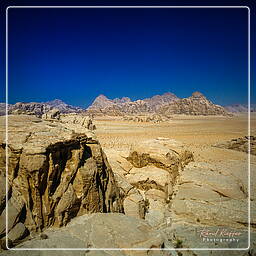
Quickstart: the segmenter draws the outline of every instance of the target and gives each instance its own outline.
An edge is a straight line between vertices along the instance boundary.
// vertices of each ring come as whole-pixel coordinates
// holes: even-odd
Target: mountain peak
[[[43,103],[54,107],[56,106],[63,105],[67,105],[65,102],[59,99],[53,99],[55,100],[45,102]]]
[[[205,97],[201,92],[197,91],[196,91],[192,93],[192,97],[197,98],[205,98]]]
[[[94,99],[97,100],[109,100],[105,95],[101,94],[99,95]]]
[[[88,109],[93,108],[93,109],[97,108],[99,109],[104,108],[106,107],[115,104],[111,101],[113,100],[108,99],[105,95],[101,94],[100,95],[96,97],[92,104]]]

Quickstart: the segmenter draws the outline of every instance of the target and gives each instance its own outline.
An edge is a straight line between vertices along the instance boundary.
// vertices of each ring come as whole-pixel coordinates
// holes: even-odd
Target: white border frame
[[[248,11],[248,71],[248,134],[249,138],[248,145],[248,247],[246,248],[162,248],[164,249],[158,248],[8,248],[8,203],[6,203],[6,247],[8,250],[19,251],[35,251],[39,250],[46,251],[60,251],[64,250],[73,251],[89,251],[87,250],[96,251],[110,250],[117,251],[121,251],[125,250],[138,251],[150,250],[159,251],[219,251],[245,251],[250,249],[250,237],[251,224],[250,199],[251,195],[250,186],[250,174],[251,176],[250,167],[250,85],[251,87],[250,78],[250,50],[251,52],[250,45],[250,8],[247,6],[8,6],[6,9],[6,61],[6,128],[6,202],[8,202],[8,140],[8,10],[18,8],[96,8],[160,8],[217,8],[215,9],[224,8],[246,8]]]

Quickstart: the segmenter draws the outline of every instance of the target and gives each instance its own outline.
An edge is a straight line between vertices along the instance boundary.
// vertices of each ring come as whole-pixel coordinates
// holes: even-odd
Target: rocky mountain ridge
[[[132,101],[128,98],[116,99],[112,100],[103,95],[98,96],[94,101],[91,106],[87,108],[87,112],[95,114],[118,115],[129,115],[138,114],[136,115],[145,114],[160,114],[166,116],[175,114],[198,115],[228,115],[228,112],[221,106],[217,105],[213,103],[205,97],[202,93],[198,92],[194,92],[190,97],[186,98],[179,98],[174,94],[169,92],[162,95],[158,95],[148,98],[141,100]]]
[[[234,113],[247,113],[248,111],[248,104],[233,104],[229,105],[223,107],[229,112]],[[256,112],[256,104],[251,104],[250,107],[250,111],[252,112]]]
[[[57,99],[54,100],[45,102],[27,102],[29,103],[23,102],[18,102],[14,104],[8,104],[8,114],[24,114],[35,115],[39,117],[53,109],[57,109],[62,113],[66,114],[67,113],[80,113],[85,111],[83,108],[70,105],[67,104],[61,100]],[[0,115],[5,115],[6,109],[6,104],[4,103],[0,103]]]

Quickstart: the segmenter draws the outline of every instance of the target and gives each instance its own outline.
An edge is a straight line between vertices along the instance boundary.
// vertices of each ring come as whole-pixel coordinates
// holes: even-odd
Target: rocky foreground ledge
[[[104,212],[122,212],[122,206],[118,188],[115,182],[112,171],[98,141],[94,137],[93,133],[80,125],[51,121],[47,121],[31,116],[23,115],[15,116],[9,115],[8,152],[9,159],[8,168],[9,196],[8,205],[8,217],[9,239],[15,242],[29,234],[43,230],[48,227],[53,226],[59,227],[67,224],[73,218],[87,213]],[[5,218],[6,212],[5,189],[6,164],[5,159],[6,142],[4,117],[1,118],[0,156],[1,154],[0,171],[1,192],[0,197],[0,232],[2,239],[5,235]]]

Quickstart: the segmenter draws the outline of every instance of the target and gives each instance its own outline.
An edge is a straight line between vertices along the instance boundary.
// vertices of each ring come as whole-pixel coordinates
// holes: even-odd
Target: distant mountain
[[[154,113],[162,106],[171,102],[179,99],[177,96],[171,93],[166,93],[162,95],[158,95],[142,100],[131,101],[129,97],[124,97],[120,99],[118,98],[112,100],[103,95],[99,95],[94,101],[91,106],[86,109],[90,113],[99,114],[116,115],[133,114]]]
[[[6,114],[6,103],[0,103],[0,116],[1,116]]]
[[[214,104],[203,95],[202,93],[198,92],[194,92],[190,97],[177,100],[170,103],[161,107],[158,111],[158,113],[164,115],[168,116],[174,114],[198,115],[228,115],[228,112],[221,106]]]
[[[94,101],[92,105],[87,109],[88,112],[96,114],[117,115],[147,114],[154,113],[168,116],[174,114],[201,115],[228,115],[228,112],[221,106],[214,104],[205,97],[202,93],[198,92],[194,92],[190,97],[181,99],[174,94],[169,92],[162,95],[156,95],[152,97],[141,100],[132,101],[128,98],[116,99],[112,100],[103,95],[99,95]]]
[[[58,110],[62,113],[81,112],[86,110],[84,109],[83,108],[70,105],[67,104],[61,100],[57,99],[56,99],[52,101],[43,102],[45,103],[42,103],[50,106],[53,108],[55,108],[60,109]]]
[[[8,107],[8,113],[11,114],[31,114],[39,116],[41,116],[45,113],[54,108],[58,109],[61,113],[65,113],[82,112],[86,110],[79,107],[75,107],[71,105],[69,105],[62,101],[57,99],[56,99],[52,101],[37,103],[39,102],[30,102],[28,103],[20,102],[13,104],[9,104]],[[6,104],[4,103],[0,103],[0,115],[5,115],[5,108]]]
[[[246,104],[231,104],[233,105],[224,106],[225,109],[229,112],[233,113],[237,113],[248,112],[248,105]],[[256,104],[251,104],[250,109],[251,112],[256,112]]]

